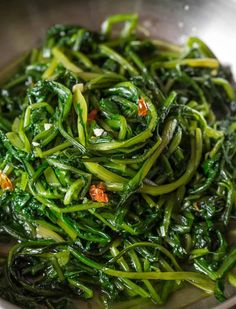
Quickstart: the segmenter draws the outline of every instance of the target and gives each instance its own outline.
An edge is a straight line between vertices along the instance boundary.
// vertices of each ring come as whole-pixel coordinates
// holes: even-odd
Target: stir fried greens
[[[1,252],[0,292],[2,297],[25,308],[34,308],[40,304],[50,308],[72,308],[72,298],[90,299],[97,293],[101,295],[105,308],[118,300],[124,302],[121,308],[126,308],[125,301],[147,299],[158,305],[166,302],[171,294],[188,283],[216,296],[219,301],[225,300],[224,287],[228,281],[235,284],[235,279],[232,269],[236,263],[236,248],[231,246],[227,239],[228,226],[235,218],[236,190],[236,99],[230,71],[222,66],[209,48],[198,38],[190,37],[183,48],[162,41],[143,38],[135,32],[137,15],[113,15],[104,22],[100,34],[77,26],[56,25],[49,29],[43,47],[32,51],[26,57],[15,75],[2,86],[0,100],[0,186],[0,226]],[[124,23],[124,27],[118,35],[112,35],[116,23]]]

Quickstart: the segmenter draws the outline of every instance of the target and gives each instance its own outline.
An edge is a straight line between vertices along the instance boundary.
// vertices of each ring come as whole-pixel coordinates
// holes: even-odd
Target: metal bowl
[[[156,38],[160,38],[177,43],[182,44],[189,35],[198,36],[204,40],[213,50],[221,61],[223,63],[231,66],[235,77],[236,75],[236,41],[235,37],[236,19],[236,0],[178,0],[121,0],[117,1],[101,0],[42,0],[38,1],[30,0],[0,0],[0,68],[5,66],[24,52],[37,45],[44,36],[47,28],[55,23],[78,24],[85,26],[91,29],[98,29],[102,21],[108,16],[112,14],[132,12],[138,13],[140,17],[140,23],[147,35]],[[160,308],[180,308],[187,305],[191,308],[197,309],[212,308],[224,309],[229,308],[236,308],[236,295],[218,307],[215,298],[209,298],[199,301],[197,301],[201,295],[187,289],[172,298],[167,306]],[[0,308],[12,309],[17,307],[0,300]],[[88,308],[87,306],[79,304],[79,308]],[[236,294],[235,292],[231,291],[231,295]],[[143,306],[147,309],[151,306]]]
[[[98,29],[104,18],[110,15],[125,12],[137,12],[140,17],[141,23],[149,32],[151,36],[166,39],[178,43],[183,43],[188,35],[197,35],[206,41],[223,63],[231,65],[236,75],[236,59],[235,55],[236,47],[235,33],[236,21],[236,0],[181,0],[177,1],[173,0],[121,0],[117,1],[101,0],[42,0],[38,1],[30,0],[0,0],[0,68],[22,52],[34,46],[42,39],[47,28],[55,23],[80,24],[88,27],[92,29]]]

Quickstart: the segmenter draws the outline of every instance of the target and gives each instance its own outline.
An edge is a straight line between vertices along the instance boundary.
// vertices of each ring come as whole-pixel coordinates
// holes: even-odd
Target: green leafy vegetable
[[[102,25],[101,33],[96,33],[78,26],[55,25],[49,29],[43,47],[32,50],[15,73],[0,89],[0,238],[1,242],[0,293],[2,297],[25,308],[35,308],[41,305],[51,308],[73,308],[73,299],[92,299],[97,292],[102,298],[106,309],[117,301],[125,308],[126,304],[138,304],[142,298],[160,305],[168,301],[169,296],[186,283],[212,294],[220,301],[225,300],[224,287],[227,277],[231,284],[236,285],[232,270],[236,263],[236,249],[226,240],[230,222],[236,222],[236,96],[230,72],[223,67],[210,49],[198,38],[189,38],[185,46],[179,47],[163,41],[140,38],[136,32],[137,16],[132,14],[110,16]],[[113,25],[124,22],[124,27],[118,35],[112,36]]]

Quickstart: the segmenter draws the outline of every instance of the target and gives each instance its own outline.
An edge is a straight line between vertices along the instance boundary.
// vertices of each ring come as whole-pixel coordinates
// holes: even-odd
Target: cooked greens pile
[[[224,285],[229,281],[235,284],[236,278],[231,271],[236,262],[236,249],[229,245],[226,234],[230,222],[235,219],[236,151],[236,98],[230,71],[222,66],[208,47],[199,38],[191,37],[183,48],[162,41],[143,38],[134,32],[137,22],[137,15],[112,15],[103,23],[101,33],[96,33],[78,26],[56,25],[49,29],[43,47],[34,50],[26,56],[16,74],[2,86],[0,100],[0,209],[1,260],[0,275],[0,293],[2,297],[25,308],[33,308],[41,304],[49,308],[72,308],[72,298],[91,299],[97,292],[107,309],[113,302],[122,301],[119,308],[128,308],[125,302],[134,299],[136,305],[144,300],[160,304],[165,303],[170,295],[188,283],[209,293],[214,293],[220,302],[224,300]],[[116,37],[112,36],[113,25],[124,22],[124,27]]]

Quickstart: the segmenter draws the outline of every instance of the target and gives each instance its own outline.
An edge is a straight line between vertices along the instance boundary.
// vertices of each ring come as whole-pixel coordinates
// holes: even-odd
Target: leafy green
[[[168,299],[185,281],[215,296],[220,301],[225,300],[224,289],[227,276],[234,282],[231,270],[236,264],[236,250],[226,238],[231,221],[235,222],[236,202],[236,95],[228,69],[224,68],[207,45],[198,38],[193,37],[188,39],[185,46],[179,47],[163,41],[140,38],[135,31],[137,16],[132,14],[110,16],[102,25],[102,31],[98,33],[76,26],[55,25],[49,29],[42,48],[32,50],[12,77],[0,89],[0,238],[2,251],[0,261],[0,296],[24,308],[35,308],[41,305],[51,308],[73,308],[75,298],[86,300],[96,297],[97,293],[102,296],[104,308],[112,307],[113,303],[119,301],[123,308],[129,303],[135,305],[148,300],[160,305],[166,303]],[[119,35],[112,36],[113,28],[117,23],[125,23]],[[93,194],[94,188],[102,190],[102,200]]]

